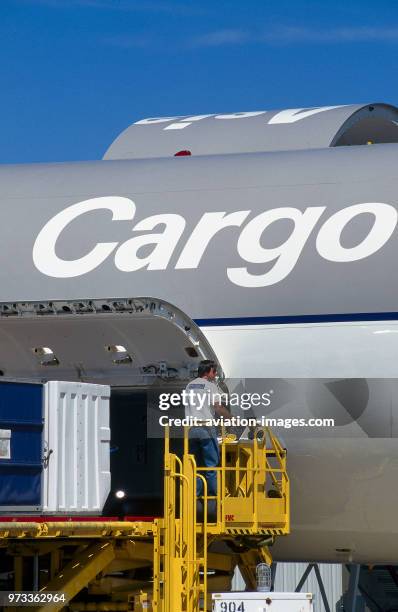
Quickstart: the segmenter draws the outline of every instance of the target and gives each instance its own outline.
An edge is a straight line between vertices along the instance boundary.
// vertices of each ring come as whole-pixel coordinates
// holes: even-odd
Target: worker
[[[219,402],[220,396],[220,391],[214,381],[217,374],[217,363],[212,360],[204,360],[199,363],[198,377],[189,383],[186,388],[187,396],[187,402],[185,406],[185,417],[196,417],[198,425],[191,428],[189,433],[190,443],[190,451],[194,456],[198,467],[218,467],[220,460],[220,455],[215,424],[206,426],[205,422],[214,419],[216,415],[229,418],[230,414],[226,407]],[[216,471],[209,470],[202,473],[207,482],[207,494],[212,497],[217,495],[217,476]],[[197,497],[202,497],[204,488],[202,478],[197,478]]]

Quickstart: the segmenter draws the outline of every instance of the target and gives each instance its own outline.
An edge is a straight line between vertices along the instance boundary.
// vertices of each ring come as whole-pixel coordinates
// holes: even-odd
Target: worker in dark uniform
[[[214,419],[216,415],[230,418],[230,413],[219,401],[220,391],[215,381],[217,373],[217,364],[211,360],[204,360],[199,363],[198,377],[189,383],[186,388],[188,400],[185,409],[185,416],[199,419],[204,422],[190,429],[190,452],[194,455],[197,466],[210,467],[217,467],[220,462],[220,457],[216,427],[212,425],[205,425],[206,421]],[[209,496],[215,496],[217,492],[217,478],[216,471],[208,471],[203,472],[207,482],[207,492]],[[203,496],[203,481],[198,477],[197,482],[197,497]]]

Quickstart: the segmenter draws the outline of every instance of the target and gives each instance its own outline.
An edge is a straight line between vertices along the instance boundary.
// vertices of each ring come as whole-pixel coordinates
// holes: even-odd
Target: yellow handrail
[[[286,452],[277,439],[268,429],[264,428],[262,437],[254,436],[253,440],[236,441],[226,437],[225,428],[221,429],[220,466],[198,466],[193,455],[189,451],[189,427],[184,427],[183,454],[182,459],[170,451],[170,428],[165,427],[165,516],[159,521],[163,527],[163,547],[158,547],[158,555],[163,555],[163,563],[158,559],[155,567],[163,567],[163,589],[155,589],[160,603],[156,603],[156,612],[166,612],[177,607],[185,612],[202,612],[206,611],[207,575],[207,549],[210,539],[219,536],[229,537],[237,531],[242,534],[256,535],[289,533],[289,481],[286,470]],[[203,485],[203,517],[198,518],[196,502],[196,484],[199,479]],[[206,474],[211,471],[215,471],[217,482],[216,494],[210,496]],[[214,522],[209,522],[209,504],[210,500],[215,500],[216,517]],[[267,482],[273,485],[281,496],[267,496]],[[175,507],[179,498],[179,515],[177,519]],[[201,592],[204,597],[203,610],[200,604]]]

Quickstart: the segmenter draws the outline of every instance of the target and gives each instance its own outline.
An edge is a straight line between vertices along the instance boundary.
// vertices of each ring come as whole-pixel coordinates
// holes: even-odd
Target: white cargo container
[[[226,593],[217,593],[212,596],[214,612],[313,612],[313,595],[310,593],[289,593],[267,592],[228,592]]]

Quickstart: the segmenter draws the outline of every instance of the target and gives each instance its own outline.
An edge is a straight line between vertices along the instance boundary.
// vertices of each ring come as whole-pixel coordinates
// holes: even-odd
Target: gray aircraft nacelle
[[[289,471],[292,481],[292,535],[276,545],[275,558],[382,563],[396,561],[398,534],[395,518],[398,473],[397,418],[398,289],[396,281],[398,201],[398,110],[390,105],[375,104],[183,117],[153,118],[136,122],[115,140],[102,161],[0,167],[1,240],[3,261],[0,271],[0,371],[7,378],[82,380],[112,384],[114,412],[131,419],[129,431],[137,433],[135,473],[129,497],[151,498],[154,474],[159,473],[142,446],[142,430],[134,427],[133,396],[153,388],[178,389],[193,375],[200,359],[216,357],[230,388],[271,393],[272,400],[266,414],[281,419],[334,419],[335,427],[293,427],[278,430],[289,450]],[[259,418],[261,411],[253,407],[251,414]]]

